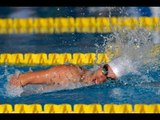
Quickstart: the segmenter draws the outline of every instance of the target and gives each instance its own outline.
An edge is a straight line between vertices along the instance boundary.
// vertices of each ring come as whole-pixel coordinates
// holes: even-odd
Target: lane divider
[[[79,113],[83,114],[88,113],[126,113],[124,114],[131,113],[160,113],[160,104],[137,104],[133,105],[129,104],[107,104],[103,105],[99,104],[76,104],[72,106],[73,105],[67,104],[46,104],[43,106],[40,104],[17,104],[13,105],[9,104],[0,104],[0,113],[23,113],[21,114],[28,113],[52,113],[50,114],[59,113]]]
[[[110,59],[108,58],[107,54],[101,53],[98,54],[98,58],[97,61],[96,58],[96,53],[74,53],[73,55],[69,53],[48,53],[50,54],[42,53],[24,53],[26,54],[18,53],[13,54],[7,53],[4,53],[0,54],[0,64],[5,64],[3,63],[11,64],[22,65],[20,64],[27,65],[55,65],[69,63],[81,65],[93,65],[94,63],[98,64],[102,63],[106,63],[109,62]],[[95,63],[95,59],[96,61],[96,62]]]
[[[92,65],[97,64],[108,63],[113,56],[115,57],[118,56],[119,53],[111,51],[110,52],[106,50],[106,53],[98,53],[96,56],[96,53],[72,53],[74,54],[68,53],[32,53],[1,53],[0,56],[0,64],[18,65],[58,65],[68,63],[80,65]],[[152,57],[159,55],[160,55],[160,45],[156,45],[150,50],[152,51],[148,54]]]
[[[55,18],[49,17],[51,18],[0,18],[0,34],[21,34],[25,33],[29,34],[38,33],[47,33],[51,34],[54,33],[70,33],[77,32],[84,33],[82,32],[89,33],[94,33],[96,32],[101,33],[105,33],[117,31],[124,29],[132,30],[141,29],[145,29],[153,31],[159,31],[160,23],[160,18],[158,17],[109,17],[75,17],[77,18],[69,17],[59,17]]]

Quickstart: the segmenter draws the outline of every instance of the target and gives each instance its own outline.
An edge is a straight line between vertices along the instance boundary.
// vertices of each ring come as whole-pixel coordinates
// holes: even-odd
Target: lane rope
[[[117,31],[124,29],[124,28],[130,30],[142,29],[146,29],[152,31],[159,31],[160,23],[160,18],[158,17],[110,17],[112,18],[106,17],[75,17],[77,18],[69,17],[58,17],[56,18],[0,18],[0,34],[21,34],[25,33],[30,34],[41,33],[47,33],[51,34],[56,33],[71,33],[75,32],[82,33],[105,33]]]
[[[0,113],[36,113],[53,113],[51,114],[58,113],[160,113],[160,104],[137,104],[133,105],[129,104],[107,104],[103,105],[99,104],[77,104],[73,105],[73,107],[69,104],[46,104],[43,106],[40,104],[17,104],[13,105],[9,104],[1,104],[0,107]]]
[[[113,56],[118,56],[118,53],[114,52],[107,52],[107,50],[106,49],[106,53],[98,53],[96,56],[96,53],[72,53],[74,54],[68,53],[32,53],[1,53],[0,56],[0,64],[4,64],[19,65],[56,65],[68,63],[80,65],[92,65],[97,64],[108,63]],[[157,45],[152,48],[150,53],[148,53],[152,56],[155,56],[160,54],[160,45]]]

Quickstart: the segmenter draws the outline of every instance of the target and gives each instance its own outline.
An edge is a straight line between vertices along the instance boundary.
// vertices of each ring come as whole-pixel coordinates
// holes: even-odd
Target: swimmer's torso
[[[85,69],[75,65],[70,64],[68,65],[61,65],[53,67],[47,70],[45,70],[46,72],[46,74],[41,75],[39,79],[45,79],[47,82],[47,84],[35,85],[35,86],[33,85],[25,86],[24,89],[25,90],[23,94],[30,94],[43,92],[51,90],[56,90],[69,89],[76,88],[87,85],[88,83],[86,85],[85,79],[87,79],[87,77],[86,73],[88,74],[90,73],[89,70]],[[39,72],[41,72],[40,70]],[[31,89],[32,87],[32,91]]]
[[[48,78],[46,77],[43,78],[47,78],[48,84],[43,84],[42,87],[38,87],[40,88],[36,90],[36,92],[40,92],[48,90],[57,90],[66,89],[77,88],[81,86],[89,85],[89,83],[85,81],[88,79],[89,79],[87,74],[91,74],[89,70],[85,69],[75,65],[70,64],[66,65],[61,65],[53,67],[47,70],[47,72],[46,76],[48,76]],[[42,78],[44,76],[41,76],[41,80]]]
[[[64,65],[56,66],[52,68],[49,69],[51,76],[52,76],[50,81],[52,85],[53,84],[61,84],[65,85],[66,84],[79,82],[83,82],[84,78],[85,79],[83,75],[88,71],[89,70],[87,70],[75,65],[70,64],[68,65]]]
[[[72,88],[77,88],[81,86],[91,85],[92,83],[91,77],[93,72],[91,72],[91,71],[72,64],[67,64],[69,65],[62,65],[56,66],[46,70],[42,70],[33,72],[29,72],[22,74],[17,75],[19,76],[12,76],[14,77],[10,80],[10,84],[19,86],[23,86],[24,90],[26,87],[26,91],[28,91],[29,89],[29,93],[33,93],[34,91],[37,93],[50,90],[56,90]],[[27,87],[32,85],[35,85],[34,89],[30,91],[30,89],[32,87]]]

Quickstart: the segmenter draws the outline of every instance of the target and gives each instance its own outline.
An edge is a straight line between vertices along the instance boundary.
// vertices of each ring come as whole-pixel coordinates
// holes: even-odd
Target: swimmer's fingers
[[[20,79],[19,81],[16,75],[11,76],[11,79],[9,81],[9,85],[14,86],[20,86],[21,84]]]

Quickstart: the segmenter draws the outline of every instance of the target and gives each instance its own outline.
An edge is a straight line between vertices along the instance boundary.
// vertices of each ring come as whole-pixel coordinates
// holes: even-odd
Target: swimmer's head
[[[129,57],[125,56],[121,56],[109,62],[108,64],[110,67],[111,71],[115,74],[116,78],[119,78],[124,75],[130,72],[134,71],[135,67],[133,66],[133,62],[132,61]]]
[[[104,74],[108,80],[109,79],[113,80],[117,79],[117,77],[115,73],[113,71],[111,67],[107,64],[105,64],[102,69],[103,76]]]
[[[108,64],[104,65],[104,66],[97,69],[94,74],[94,78],[93,81],[97,84],[103,83],[104,82],[108,79],[116,79],[116,76]]]

